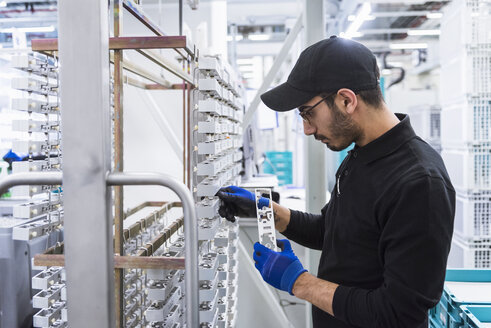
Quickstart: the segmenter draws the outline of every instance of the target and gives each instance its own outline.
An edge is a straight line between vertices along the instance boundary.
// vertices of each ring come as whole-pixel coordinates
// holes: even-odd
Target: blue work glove
[[[256,207],[255,194],[252,192],[236,186],[227,186],[229,187],[222,188],[217,192],[217,196],[221,199],[220,207],[218,213],[221,216],[232,222],[235,222],[235,217],[256,217]],[[269,198],[261,197],[258,204],[260,208],[269,206]]]
[[[256,242],[254,245],[254,252],[253,257],[255,262],[255,266],[261,274],[264,281],[276,288],[288,292],[293,295],[292,291],[294,283],[301,274],[307,271],[302,265],[297,257],[292,250],[290,242],[286,239],[278,240],[277,241],[278,246],[283,250],[280,252],[276,252]]]

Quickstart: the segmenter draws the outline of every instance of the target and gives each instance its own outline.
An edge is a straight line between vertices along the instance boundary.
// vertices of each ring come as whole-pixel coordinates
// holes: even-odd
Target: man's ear
[[[341,104],[340,103],[341,106],[338,105],[342,110],[348,114],[353,114],[358,104],[358,100],[355,93],[352,90],[345,88],[338,90],[337,94],[339,97]]]

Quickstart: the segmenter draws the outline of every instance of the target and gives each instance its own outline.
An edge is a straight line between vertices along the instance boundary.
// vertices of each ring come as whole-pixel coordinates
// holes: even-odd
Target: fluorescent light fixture
[[[411,29],[409,30],[408,30],[407,34],[411,36],[427,36],[440,35],[441,31],[437,29],[431,29],[433,30],[427,29]]]
[[[248,37],[249,40],[254,41],[265,41],[270,39],[271,37],[270,35],[264,34],[249,34]]]
[[[443,14],[444,13],[438,12],[431,12],[426,15],[426,17],[429,19],[437,19],[442,18]]]
[[[369,15],[371,12],[371,6],[369,2],[364,2],[366,3],[363,3],[354,20],[350,25],[346,31],[342,34],[342,37],[349,39],[351,39],[361,26],[365,20],[366,21],[368,17],[369,19]]]
[[[243,39],[243,36],[241,35],[236,35],[235,38],[236,41],[239,41]],[[229,42],[233,40],[233,37],[230,35],[227,36],[227,41],[229,41]]]
[[[428,48],[428,44],[426,43],[392,43],[389,45],[390,49],[400,50],[409,49],[424,49]]]
[[[16,30],[20,32],[28,33],[45,32],[51,32],[55,31],[55,27],[53,26],[46,26],[42,27],[36,27],[16,28],[12,28],[0,29],[0,33],[13,33],[14,30]]]
[[[6,7],[7,6],[7,2],[5,1],[1,1],[0,3],[0,7]]]

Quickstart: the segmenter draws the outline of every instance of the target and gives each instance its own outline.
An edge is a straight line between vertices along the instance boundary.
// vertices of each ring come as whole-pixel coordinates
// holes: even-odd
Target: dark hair
[[[356,94],[360,96],[364,103],[375,108],[377,108],[384,103],[382,92],[379,84],[377,84],[376,88],[356,92]],[[335,93],[330,96],[329,97],[329,93],[323,93],[319,96],[324,97],[328,96],[325,100],[326,104],[331,108],[334,104],[334,100],[336,93]],[[377,65],[376,71],[377,81],[380,76],[379,70]]]

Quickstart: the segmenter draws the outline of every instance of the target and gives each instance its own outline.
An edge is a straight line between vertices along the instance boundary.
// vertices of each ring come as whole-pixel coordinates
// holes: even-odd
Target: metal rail
[[[197,217],[194,201],[191,193],[187,187],[181,182],[170,176],[162,174],[152,173],[131,173],[125,172],[123,173],[110,173],[106,180],[108,185],[160,185],[169,188],[175,192],[181,200],[184,214],[185,236],[185,269],[186,315],[186,322],[188,327],[199,327],[199,314],[198,309],[199,301],[198,294],[199,290],[198,279],[198,240]]]
[[[167,187],[175,192],[181,200],[184,214],[185,236],[185,267],[186,317],[187,326],[192,327],[199,327],[199,301],[198,294],[199,290],[198,277],[198,241],[197,218],[194,201],[191,193],[187,187],[181,182],[170,176],[158,173],[134,173],[122,172],[120,173],[108,173],[105,183],[109,186],[138,185],[158,185]],[[3,193],[12,187],[20,185],[58,185],[62,183],[62,173],[58,172],[38,172],[36,173],[24,173],[12,174],[5,178],[0,180],[0,193]],[[85,281],[69,281],[68,284],[83,284]]]

